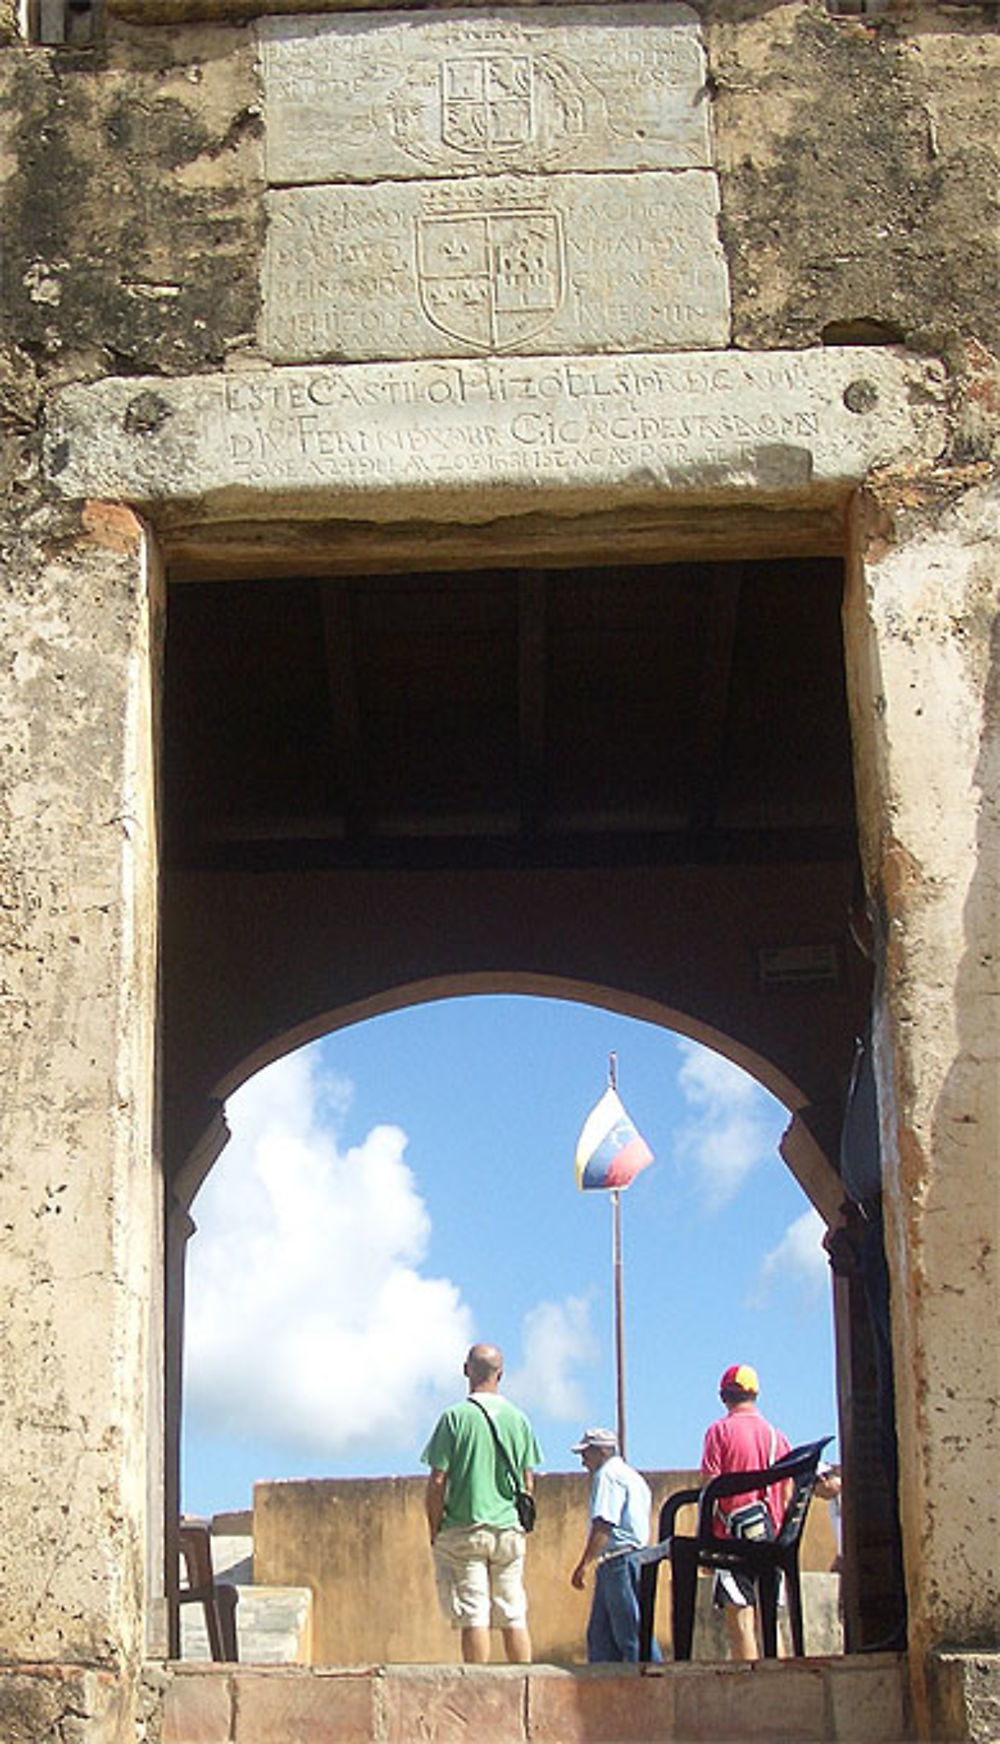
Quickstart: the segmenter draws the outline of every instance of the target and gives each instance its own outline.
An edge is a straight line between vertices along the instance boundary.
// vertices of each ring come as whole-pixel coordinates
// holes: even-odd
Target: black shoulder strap
[[[516,1491],[521,1490],[522,1480],[502,1443],[490,1412],[477,1398],[471,1397],[469,1402],[477,1406],[486,1420],[497,1450]]]

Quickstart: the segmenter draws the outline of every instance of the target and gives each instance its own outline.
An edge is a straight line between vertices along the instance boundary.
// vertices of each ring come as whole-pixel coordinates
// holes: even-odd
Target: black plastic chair
[[[691,1658],[699,1567],[730,1570],[750,1577],[757,1587],[765,1658],[777,1657],[777,1611],[782,1574],[785,1578],[794,1654],[804,1655],[799,1552],[803,1529],[817,1480],[820,1457],[832,1436],[798,1447],[768,1468],[745,1472],[733,1472],[711,1479],[704,1487],[674,1492],[661,1507],[659,1518],[659,1542],[640,1553],[640,1661],[650,1661],[659,1563],[668,1558],[671,1564],[673,1655],[676,1661]],[[794,1485],[775,1539],[771,1540],[720,1538],[712,1532],[717,1499],[790,1482]],[[673,1528],[681,1506],[698,1502],[698,1527],[695,1536],[678,1535]]]

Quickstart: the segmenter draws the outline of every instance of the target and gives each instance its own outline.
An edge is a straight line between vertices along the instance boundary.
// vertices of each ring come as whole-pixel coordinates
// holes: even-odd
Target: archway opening
[[[766,1409],[796,1443],[836,1429],[830,1286],[821,1215],[811,1207],[778,1152],[789,1111],[723,1056],[660,1026],[579,1001],[484,995],[414,1006],[345,1028],[274,1063],[237,1091],[226,1108],[234,1136],[191,1207],[198,1229],[189,1246],[184,1506],[200,1514],[224,1514],[225,1552],[256,1480],[264,1571],[314,1589],[314,1648],[335,1661],[437,1656],[436,1627],[420,1638],[410,1616],[396,1617],[391,1598],[425,1572],[425,1544],[399,1533],[400,1570],[362,1636],[336,1592],[342,1573],[321,1526],[303,1543],[274,1547],[273,1497],[319,1498],[377,1522],[417,1480],[421,1448],[439,1411],[461,1393],[461,1358],[474,1337],[489,1337],[507,1353],[506,1393],[530,1412],[551,1474],[577,1469],[569,1447],[586,1423],[615,1421],[608,1196],[576,1191],[572,1151],[583,1116],[602,1088],[608,1049],[618,1052],[622,1094],[657,1158],[625,1197],[627,1446],[631,1463],[657,1474],[695,1469],[721,1371],[732,1360],[754,1360],[764,1378]],[[581,1658],[585,1605],[562,1587],[575,1519],[556,1535],[551,1515],[532,1552],[540,1657]],[[833,1533],[817,1519],[811,1570],[831,1564]],[[242,1591],[251,1642],[254,1590]],[[283,1530],[294,1540],[302,1531],[289,1513]]]

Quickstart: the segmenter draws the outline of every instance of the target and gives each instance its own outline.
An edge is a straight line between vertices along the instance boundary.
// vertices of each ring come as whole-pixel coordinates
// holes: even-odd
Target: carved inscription
[[[706,171],[619,176],[495,177],[458,182],[406,183],[378,188],[303,188],[270,194],[262,343],[267,356],[278,362],[481,354],[653,349],[697,349],[728,344],[728,278],[717,232],[718,199],[715,178]]]
[[[622,468],[653,466],[668,485],[700,473],[752,471],[761,446],[786,449],[786,482],[801,482],[812,470],[808,455],[821,430],[821,411],[803,392],[793,363],[768,377],[790,400],[780,410],[765,401],[739,406],[729,403],[740,394],[741,370],[728,364],[666,365],[649,357],[637,365],[599,370],[559,360],[550,367],[492,363],[432,367],[421,377],[293,372],[256,381],[235,379],[225,384],[223,399],[229,460],[238,476],[322,476],[345,469],[357,477],[385,481],[401,466],[414,477],[450,483],[494,471],[508,480],[532,480],[541,472],[612,473]]]
[[[265,97],[267,173],[272,186],[521,171],[710,167],[711,162],[703,55],[697,14],[685,4],[656,6],[513,7],[489,15],[463,11],[266,18],[259,24]]]
[[[64,390],[46,440],[50,479],[64,493],[141,501],[208,497],[217,512],[241,511],[254,496],[321,502],[330,510],[392,516],[418,512],[487,513],[573,493],[693,491],[706,495],[765,490],[794,494],[861,479],[873,465],[937,452],[942,426],[927,373],[889,353],[864,355],[869,408],[860,413],[849,406],[858,353],[832,349],[819,353],[777,353],[764,357],[702,352],[679,357],[500,359],[274,370],[255,374],[155,383],[173,410],[161,429],[143,434],[127,427],[127,408],[144,383],[110,381]]]

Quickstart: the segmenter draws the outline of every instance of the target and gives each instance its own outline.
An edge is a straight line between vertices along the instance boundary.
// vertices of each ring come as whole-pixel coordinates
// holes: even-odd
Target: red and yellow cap
[[[737,1391],[757,1397],[760,1390],[757,1372],[753,1367],[747,1364],[738,1364],[729,1366],[724,1372],[719,1383],[719,1393],[723,1394],[729,1391]]]

